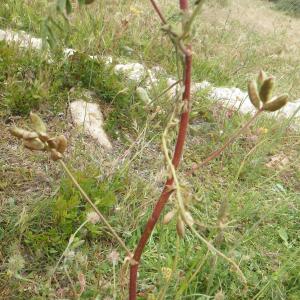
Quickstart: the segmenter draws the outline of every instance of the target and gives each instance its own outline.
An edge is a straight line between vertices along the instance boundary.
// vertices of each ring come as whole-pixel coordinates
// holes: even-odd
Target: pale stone
[[[128,63],[126,64],[117,64],[114,68],[115,73],[119,75],[123,75],[128,79],[133,81],[138,82],[144,79],[145,79],[145,88],[147,89],[151,89],[153,85],[157,84],[158,80],[156,74],[164,72],[164,70],[157,66],[150,69],[145,68],[142,64],[138,63]]]
[[[135,81],[140,81],[146,74],[145,68],[139,63],[130,63],[126,64],[117,64],[114,69],[116,74],[120,74],[124,75],[129,79]]]
[[[80,126],[86,134],[90,135],[93,138],[102,146],[107,149],[111,149],[112,146],[103,128],[103,116],[101,111],[99,105],[95,103],[90,103],[82,100],[72,101],[70,105],[70,110],[73,121],[76,126]]]
[[[5,30],[7,31],[0,30],[0,41],[5,41],[8,43],[14,43],[19,44],[20,47],[25,48],[31,48],[39,50],[43,49],[42,48],[42,39],[33,37],[31,35],[27,34],[24,32],[15,32],[11,30]]]
[[[213,101],[220,102],[225,107],[237,110],[243,113],[255,114],[255,109],[250,101],[247,93],[235,87],[214,87],[207,81],[192,83],[192,93],[195,93],[204,89],[209,89],[209,95]],[[130,80],[138,82],[145,79],[144,87],[149,90],[158,82],[159,75],[165,74],[165,71],[161,68],[157,66],[150,69],[145,68],[142,64],[133,62],[125,64],[117,64],[114,69],[115,73],[123,75]],[[34,37],[22,31],[18,32],[10,30],[0,30],[0,41],[5,41],[8,43],[15,43],[24,48],[42,49],[42,39]],[[296,118],[295,127],[299,128],[300,124],[299,120],[300,114],[300,99],[290,102],[282,109],[278,112],[272,114],[288,118],[292,117]],[[112,57],[89,56],[92,59],[103,59],[106,64],[112,64]],[[169,97],[174,97],[179,90],[179,85],[175,85],[169,92]],[[67,48],[64,51],[65,57],[73,56],[76,51],[75,49]],[[167,82],[169,87],[177,81],[168,77]],[[49,62],[53,62],[50,56]],[[106,141],[110,144],[106,136]],[[103,121],[101,115],[101,123]],[[96,110],[100,110],[98,107]]]

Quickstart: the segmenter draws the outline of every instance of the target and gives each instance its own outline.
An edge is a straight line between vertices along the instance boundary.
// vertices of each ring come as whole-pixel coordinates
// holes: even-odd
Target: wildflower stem
[[[260,109],[254,114],[252,118],[251,118],[233,135],[219,148],[211,153],[208,157],[199,164],[195,166],[193,166],[192,170],[187,173],[187,175],[191,175],[197,170],[202,167],[206,165],[212,160],[216,158],[234,142],[240,135],[242,133],[247,129],[249,128],[249,127],[257,118],[263,111],[264,110]]]
[[[124,242],[119,236],[113,228],[102,214],[98,209],[97,207],[81,187],[80,185],[72,174],[68,167],[66,165],[62,160],[59,160],[63,168],[72,181],[76,188],[79,190],[83,197],[91,206],[97,214],[102,222],[104,223],[111,233],[116,239],[119,243],[122,248],[127,252],[127,254],[130,258],[132,257],[132,253],[131,252],[127,247]]]
[[[137,276],[139,264],[142,254],[150,236],[166,204],[173,191],[170,187],[172,187],[174,182],[174,177],[172,176],[167,179],[163,190],[156,204],[139,241],[134,253],[133,260],[137,262],[137,264],[132,264],[130,268],[129,297],[130,300],[137,300]],[[191,92],[191,81],[192,59],[191,45],[187,46],[188,51],[184,53],[184,87],[185,87],[182,99],[184,109],[182,110],[178,134],[172,161],[174,168],[177,169],[181,160],[185,143],[189,119]],[[183,11],[188,9],[188,0],[180,0],[180,7]]]
[[[167,22],[160,9],[157,4],[155,0],[150,0],[151,3],[154,9],[158,15],[161,20],[162,23],[164,24],[168,23]]]

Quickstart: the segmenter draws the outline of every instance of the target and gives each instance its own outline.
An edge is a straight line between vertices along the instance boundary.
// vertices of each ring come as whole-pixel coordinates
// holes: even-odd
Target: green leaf
[[[66,0],[66,10],[67,14],[70,14],[72,11],[72,5],[70,1],[71,0]]]
[[[96,205],[99,207],[110,207],[114,205],[116,201],[116,197],[114,192],[112,191],[108,191],[101,197],[97,197],[95,200]]]
[[[56,7],[56,8],[59,12],[63,12],[65,10],[66,6],[66,4],[67,0],[57,0]]]
[[[76,238],[76,240],[72,243],[71,247],[73,250],[79,247],[85,243],[85,240],[80,240]]]
[[[56,43],[56,39],[52,29],[50,25],[50,24],[52,21],[50,17],[48,20],[46,20],[44,27],[44,34],[47,41],[50,47],[50,48],[54,48],[54,47]]]
[[[278,233],[280,237],[283,241],[285,245],[285,246],[289,247],[290,246],[288,240],[288,235],[285,229],[284,228],[280,228],[278,231]]]

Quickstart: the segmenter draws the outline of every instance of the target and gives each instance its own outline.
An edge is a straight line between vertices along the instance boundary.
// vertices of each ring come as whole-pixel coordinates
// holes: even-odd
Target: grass
[[[274,0],[271,2],[275,2],[275,6],[276,8],[285,12],[289,14],[290,15],[298,17],[300,16],[300,5],[299,1],[295,0]]]
[[[128,84],[124,78],[115,75],[101,60],[91,61],[86,54],[112,55],[116,63],[122,57],[127,60],[137,60],[150,67],[159,64],[172,74],[176,71],[174,56],[169,43],[156,25],[156,18],[146,2],[118,3],[112,1],[76,11],[71,17],[69,31],[58,34],[59,42],[53,56],[54,63],[50,64],[43,54],[0,43],[0,110],[3,120],[0,124],[1,139],[0,144],[0,299],[74,299],[73,289],[80,290],[80,279],[83,275],[86,283],[80,299],[105,299],[117,292],[117,299],[126,298],[127,277],[121,276],[121,260],[116,266],[117,291],[113,285],[112,265],[107,257],[113,248],[124,254],[102,225],[88,224],[79,232],[71,254],[57,270],[54,281],[49,283],[50,273],[64,250],[71,235],[85,219],[89,210],[57,165],[49,162],[43,155],[36,156],[21,149],[18,142],[7,136],[6,127],[12,120],[21,126],[30,109],[38,110],[49,124],[51,132],[66,132],[71,142],[67,155],[67,162],[80,182],[130,248],[134,248],[161,188],[163,157],[160,150],[160,137],[173,102],[163,96],[156,101],[154,107],[146,107],[140,103],[135,94],[136,84]],[[212,253],[205,259],[207,250],[189,230],[185,239],[178,242],[174,222],[167,226],[158,224],[147,246],[139,276],[141,299],[156,297],[168,281],[165,299],[213,299],[218,291],[223,291],[226,299],[296,299],[300,298],[299,265],[299,196],[300,192],[299,133],[290,129],[288,121],[279,122],[265,116],[260,119],[218,159],[192,177],[187,177],[184,172],[194,163],[202,160],[245,122],[249,117],[236,113],[232,115],[211,101],[204,92],[194,97],[191,126],[184,163],[179,174],[186,196],[190,198],[192,215],[201,223],[197,228],[208,241],[216,235],[217,210],[225,199],[229,204],[228,224],[221,250],[237,262],[247,278],[249,290],[245,291],[237,275],[226,262],[218,258],[214,274],[211,267]],[[297,65],[299,58],[284,52],[282,43],[287,38],[283,32],[268,34],[252,30],[250,26],[232,17],[222,24],[225,9],[222,4],[206,8],[195,33],[194,79],[198,81],[207,79],[217,85],[232,85],[244,88],[246,81],[262,67],[279,78],[279,91],[289,90],[292,96],[299,96]],[[70,120],[65,112],[69,101],[84,97],[86,89],[94,92],[93,100],[98,101],[104,109],[107,130],[114,141],[113,153],[106,153],[68,125]],[[0,8],[1,26],[29,31],[39,36],[43,35],[43,17],[47,8],[44,1],[16,1],[9,1]],[[79,53],[70,59],[63,58],[59,49],[67,46],[79,49]],[[278,153],[289,159],[283,164],[267,165]],[[150,96],[154,98],[166,87],[164,77]],[[164,10],[169,18],[175,19],[178,13],[172,5]],[[220,14],[220,18],[210,18],[212,12]],[[129,47],[134,50],[128,54],[125,47]],[[199,272],[189,279],[199,266]],[[118,11],[120,17],[111,17]],[[162,1],[164,9],[167,1]],[[166,211],[172,208],[171,202]]]

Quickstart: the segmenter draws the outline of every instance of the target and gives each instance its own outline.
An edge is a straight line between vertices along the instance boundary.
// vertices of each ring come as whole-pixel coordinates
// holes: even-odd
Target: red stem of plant
[[[158,6],[154,0],[150,0],[150,1],[156,12],[160,18],[163,24],[166,24],[167,23],[166,20],[161,12],[160,8]]]
[[[188,3],[188,0],[180,0],[180,9],[183,10],[188,10],[188,5],[189,7]]]
[[[163,190],[160,197],[157,202],[155,206],[151,216],[148,221],[134,253],[133,260],[138,263],[131,265],[130,270],[129,297],[130,300],[136,300],[137,294],[137,274],[140,261],[143,251],[152,232],[169,198],[173,191],[172,188],[174,180],[173,178],[169,178],[166,182]],[[187,109],[183,109],[181,116],[177,140],[173,156],[172,162],[175,168],[177,169],[179,165],[183,152],[187,131],[189,120],[189,111],[191,84],[191,79],[192,59],[191,52],[189,50],[189,54],[185,56],[184,82],[185,88],[183,96],[184,106]],[[188,8],[188,1],[180,0],[180,6],[183,10]],[[191,50],[191,46],[187,48]]]

